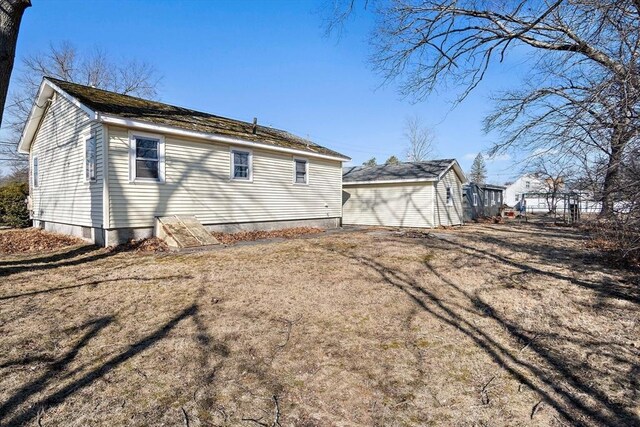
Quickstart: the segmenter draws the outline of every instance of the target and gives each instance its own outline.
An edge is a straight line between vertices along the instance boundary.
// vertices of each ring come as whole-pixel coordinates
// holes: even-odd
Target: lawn
[[[530,425],[640,425],[640,284],[637,275],[610,267],[586,248],[584,235],[570,229],[517,224],[472,226],[429,233],[367,230],[322,234],[282,241],[230,246],[207,252],[146,254],[74,246],[33,255],[4,255],[0,261],[0,425],[76,426],[97,425],[271,426]]]

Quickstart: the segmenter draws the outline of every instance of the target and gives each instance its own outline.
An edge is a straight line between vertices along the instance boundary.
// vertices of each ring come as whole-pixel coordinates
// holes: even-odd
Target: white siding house
[[[459,225],[463,223],[462,184],[466,179],[456,160],[437,160],[425,162],[405,163],[397,165],[386,165],[366,167],[344,167],[343,180],[343,225],[358,225],[404,227],[423,227],[428,228],[440,226]]]
[[[338,153],[283,131],[146,100],[126,96],[45,77],[19,145],[20,152],[29,154],[31,169],[31,212],[34,226],[83,237],[100,245],[118,244],[132,238],[153,236],[156,217],[172,215],[193,215],[210,230],[264,229],[303,225],[339,227],[342,208],[341,186],[342,162],[350,159]]]

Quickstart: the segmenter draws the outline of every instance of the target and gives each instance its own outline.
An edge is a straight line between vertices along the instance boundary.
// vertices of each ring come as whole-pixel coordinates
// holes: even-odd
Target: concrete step
[[[173,215],[171,216],[158,217],[157,232],[159,237],[164,239],[170,247],[187,248],[220,244],[204,227],[194,216],[182,215]]]

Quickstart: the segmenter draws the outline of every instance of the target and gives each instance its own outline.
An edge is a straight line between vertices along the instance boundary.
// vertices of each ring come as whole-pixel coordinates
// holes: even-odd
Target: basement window
[[[248,181],[252,181],[252,155],[251,151],[245,150],[241,150],[231,149],[231,177],[233,180]]]
[[[304,159],[294,159],[294,183],[299,184],[308,184],[308,161]]]
[[[137,181],[164,182],[164,138],[160,136],[145,134],[132,134],[130,138],[131,150],[131,163],[130,168],[132,172],[132,181]]]

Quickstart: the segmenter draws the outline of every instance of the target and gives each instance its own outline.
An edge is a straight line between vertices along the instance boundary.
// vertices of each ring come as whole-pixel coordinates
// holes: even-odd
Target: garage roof
[[[343,184],[347,185],[351,184],[409,182],[438,181],[448,169],[453,167],[462,182],[467,181],[458,163],[455,159],[441,159],[418,162],[408,162],[391,165],[361,166],[347,167],[343,168]]]

